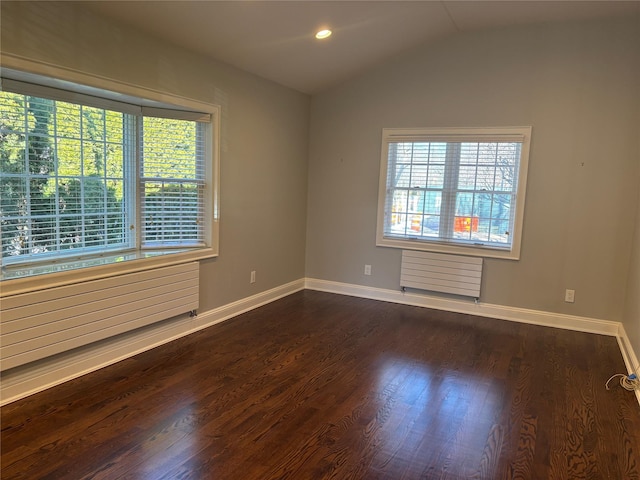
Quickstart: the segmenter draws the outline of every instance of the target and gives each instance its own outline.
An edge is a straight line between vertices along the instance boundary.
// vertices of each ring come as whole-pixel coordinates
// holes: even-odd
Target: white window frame
[[[33,84],[35,89],[39,87],[49,91],[56,89],[73,92],[77,97],[77,103],[82,103],[82,99],[91,98],[93,102],[101,98],[105,100],[105,108],[114,103],[127,104],[138,110],[155,111],[184,112],[184,119],[196,119],[198,114],[211,119],[206,127],[205,156],[204,246],[150,249],[138,247],[127,251],[107,252],[95,255],[81,255],[71,258],[58,258],[50,262],[27,262],[23,265],[3,265],[1,276],[3,295],[33,290],[38,284],[47,286],[64,284],[75,281],[106,277],[111,275],[215,257],[219,254],[219,138],[220,106],[140,87],[7,55],[2,58],[2,72],[3,82],[17,82]],[[136,228],[141,228],[138,220]]]
[[[531,133],[532,127],[528,127],[444,128],[384,128],[382,132],[382,141],[378,201],[376,241],[377,246],[455,254],[515,260],[520,258],[522,236]],[[427,238],[420,236],[402,236],[385,234],[385,228],[393,212],[387,210],[389,204],[387,197],[391,190],[388,185],[389,145],[396,142],[485,142],[514,141],[521,142],[521,154],[518,171],[515,207],[513,214],[513,227],[511,233],[511,247],[483,244],[474,244],[470,242],[460,242],[450,239]]]

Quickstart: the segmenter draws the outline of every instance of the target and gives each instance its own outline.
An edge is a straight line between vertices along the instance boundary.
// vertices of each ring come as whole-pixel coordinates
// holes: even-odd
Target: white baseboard
[[[305,288],[360,297],[454,312],[494,318],[538,325],[612,336],[618,336],[620,323],[617,322],[520,308],[481,303],[475,303],[472,299],[466,301],[413,293],[348,284],[322,280],[307,278],[305,282]]]
[[[599,334],[616,337],[628,372],[632,373],[640,363],[627,336],[623,325],[619,322],[526,309],[481,303],[476,303],[472,300],[466,301],[400,291],[316,279],[305,278],[305,289],[315,290],[409,305],[506,320],[583,332]],[[636,395],[640,404],[640,391],[635,391]]]
[[[199,314],[195,317],[182,316],[136,331],[129,332],[120,336],[90,345],[34,363],[3,372],[0,387],[0,405],[4,405],[133,356],[236,316],[296,292],[304,289],[304,280],[301,279],[211,310]]]
[[[620,325],[620,329],[618,337],[618,342],[628,373],[634,373],[638,374],[638,368],[640,367],[640,363],[634,351],[623,325]],[[635,393],[639,403],[640,403],[640,390],[636,390]]]

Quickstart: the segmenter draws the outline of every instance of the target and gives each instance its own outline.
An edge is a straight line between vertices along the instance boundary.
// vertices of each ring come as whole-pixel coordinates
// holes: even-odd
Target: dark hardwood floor
[[[617,385],[608,392],[604,384],[612,374],[626,371],[615,338],[455,314],[305,290],[210,328],[2,408],[2,479],[218,479],[248,480],[257,479],[640,479],[640,407],[634,395]]]

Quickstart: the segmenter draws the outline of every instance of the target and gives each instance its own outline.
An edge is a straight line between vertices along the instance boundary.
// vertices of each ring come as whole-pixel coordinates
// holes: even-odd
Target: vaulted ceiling
[[[297,90],[311,94],[318,93],[357,75],[399,53],[445,36],[480,29],[545,22],[552,22],[635,15],[640,19],[640,1],[483,1],[366,1],[268,1],[199,1],[184,0],[180,1],[118,1],[76,2],[96,13],[129,24],[149,34]],[[331,28],[334,34],[321,42],[313,35],[321,28]]]

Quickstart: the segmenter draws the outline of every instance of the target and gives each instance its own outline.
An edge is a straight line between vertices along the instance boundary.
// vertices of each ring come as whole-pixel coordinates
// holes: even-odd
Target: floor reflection
[[[384,419],[379,431],[379,438],[382,444],[376,459],[379,468],[389,469],[389,463],[398,462],[405,464],[440,464],[450,462],[467,462],[476,466],[495,421],[502,409],[500,403],[501,387],[494,381],[460,371],[437,367],[410,358],[390,357],[384,359],[378,371],[377,384],[381,407],[390,411],[389,415]],[[423,457],[423,462],[415,462],[415,456]]]
[[[197,453],[199,449],[199,443],[197,403],[185,401],[181,409],[177,411],[163,422],[152,427],[149,432],[151,436],[142,442],[144,450],[141,456],[144,460],[139,466],[136,477],[141,480],[155,480],[170,472],[173,478],[179,478],[182,474],[191,471],[193,459],[197,459]]]

